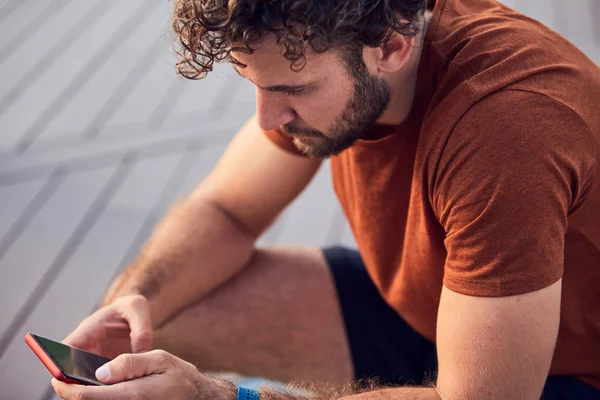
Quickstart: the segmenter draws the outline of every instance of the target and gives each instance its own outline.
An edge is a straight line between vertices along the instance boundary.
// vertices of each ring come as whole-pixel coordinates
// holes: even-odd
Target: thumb
[[[113,360],[105,364],[96,370],[96,378],[101,382],[110,384],[139,378],[150,375],[164,373],[171,363],[173,356],[166,352],[161,350],[155,350],[146,353],[134,354],[124,354],[120,355]]]

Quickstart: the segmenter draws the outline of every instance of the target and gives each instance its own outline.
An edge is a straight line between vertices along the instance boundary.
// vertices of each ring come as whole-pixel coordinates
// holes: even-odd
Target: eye
[[[305,89],[300,89],[296,90],[278,90],[278,92],[282,93],[287,96],[292,96],[290,97],[298,96],[304,93]]]

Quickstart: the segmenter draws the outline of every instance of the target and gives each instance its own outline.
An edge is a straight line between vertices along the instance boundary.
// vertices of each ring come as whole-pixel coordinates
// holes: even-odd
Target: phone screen
[[[44,349],[66,376],[90,383],[101,384],[95,377],[95,372],[97,368],[112,360],[78,349],[74,348],[52,340],[36,335],[31,334]]]

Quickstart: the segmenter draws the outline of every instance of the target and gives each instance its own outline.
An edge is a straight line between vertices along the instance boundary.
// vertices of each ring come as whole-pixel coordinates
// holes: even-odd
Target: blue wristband
[[[240,387],[239,386],[237,396],[237,400],[260,400],[259,397],[259,393],[256,391]]]

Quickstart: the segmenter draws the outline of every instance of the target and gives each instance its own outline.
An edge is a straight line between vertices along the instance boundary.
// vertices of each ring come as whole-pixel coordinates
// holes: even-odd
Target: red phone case
[[[25,336],[25,341],[28,345],[47,368],[54,377],[58,380],[66,383],[85,384],[85,383],[67,377],[62,373],[60,369],[39,343],[35,339],[29,332]]]

